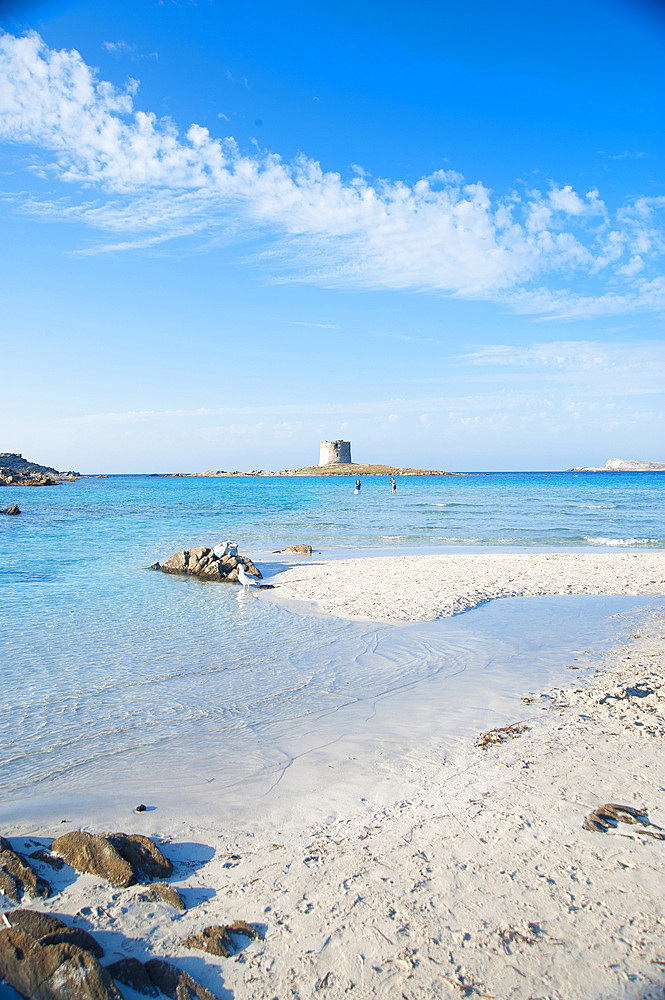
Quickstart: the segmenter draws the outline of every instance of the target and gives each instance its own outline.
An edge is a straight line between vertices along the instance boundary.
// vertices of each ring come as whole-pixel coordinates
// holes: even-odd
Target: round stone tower
[[[334,441],[320,441],[320,453],[319,466],[323,466],[345,464],[351,464],[351,445],[349,441],[338,440]]]

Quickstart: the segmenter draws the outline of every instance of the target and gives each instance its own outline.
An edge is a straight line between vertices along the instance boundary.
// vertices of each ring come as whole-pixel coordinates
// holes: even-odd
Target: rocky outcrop
[[[172,864],[161,852],[150,838],[139,834],[127,835],[123,833],[96,835],[81,831],[72,831],[53,841],[51,850],[77,871],[98,875],[116,886],[124,887],[158,878],[168,878],[173,873]]]
[[[70,927],[61,920],[53,915],[27,909],[12,910],[7,916],[11,927],[16,927],[25,932],[42,944],[49,944],[66,943],[75,945],[101,959],[104,953],[102,947],[88,932],[80,928]]]
[[[199,984],[187,973],[165,961],[158,959],[152,959],[145,963],[145,968],[153,982],[162,993],[173,1000],[218,1000],[215,996],[203,986]]]
[[[80,478],[80,473],[71,471],[67,472],[58,472],[55,468],[43,466],[24,459],[22,455],[15,453],[0,453],[0,486],[21,485],[35,486],[42,485],[53,485],[64,480],[72,481]]]
[[[276,550],[276,553],[286,554],[290,553],[308,555],[312,555],[312,546],[309,544],[294,544],[286,546],[283,550]]]
[[[39,939],[19,927],[12,926],[0,932],[0,974],[21,996],[34,1000],[99,1000],[123,1000],[110,975],[100,964],[94,954],[71,943],[49,943],[46,938]]]
[[[20,902],[24,892],[33,897],[49,898],[51,892],[49,884],[35,873],[29,864],[28,861],[12,850],[10,843],[4,838],[0,836],[0,891],[15,902]]]
[[[226,555],[219,557],[215,555],[212,548],[202,546],[176,553],[162,564],[156,563],[150,568],[158,569],[167,574],[186,575],[196,576],[201,579],[217,582],[237,583],[238,579],[237,567],[241,564],[247,574],[262,580],[262,574],[250,559],[236,555]]]
[[[3,510],[2,509],[2,514],[9,515],[17,515],[21,513],[20,508],[14,504]]]

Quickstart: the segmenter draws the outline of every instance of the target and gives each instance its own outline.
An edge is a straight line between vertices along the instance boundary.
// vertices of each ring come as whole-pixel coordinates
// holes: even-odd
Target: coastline
[[[663,985],[662,900],[665,889],[665,844],[624,823],[603,833],[583,829],[585,816],[607,801],[647,809],[650,823],[665,827],[665,792],[659,779],[660,744],[665,731],[665,613],[662,608],[625,617],[630,638],[599,659],[591,677],[540,693],[523,706],[515,737],[493,746],[466,739],[452,753],[442,754],[435,743],[419,747],[402,765],[401,784],[409,792],[344,812],[344,788],[319,789],[337,807],[330,819],[312,823],[305,813],[271,826],[269,813],[256,823],[200,825],[194,816],[182,816],[165,829],[150,812],[116,824],[158,838],[166,855],[176,862],[173,882],[187,899],[188,911],[177,915],[165,904],[142,901],[140,885],[121,891],[93,876],[70,877],[43,869],[61,890],[52,900],[23,902],[33,908],[58,914],[92,932],[106,950],[105,964],[122,955],[165,957],[190,973],[221,999],[268,1000],[276,996],[314,997],[328,987],[332,997],[355,991],[362,997],[471,996],[581,1000],[604,996],[634,1000],[659,995]],[[265,927],[265,941],[252,941],[233,959],[197,956],[178,943],[204,926],[239,918]],[[23,829],[24,838],[11,838],[15,847],[33,846],[47,831]],[[125,998],[139,997],[123,986]]]
[[[624,823],[603,833],[583,829],[585,817],[606,801],[647,809],[650,822],[665,828],[665,791],[660,780],[660,748],[665,726],[665,610],[657,597],[655,609],[620,615],[625,636],[613,650],[597,657],[591,674],[526,695],[508,722],[521,730],[501,744],[480,746],[475,737],[463,737],[453,749],[436,738],[414,743],[404,757],[387,766],[383,795],[366,799],[357,785],[329,770],[329,779],[310,789],[305,763],[302,806],[285,812],[257,803],[255,815],[238,822],[231,813],[213,823],[193,813],[151,811],[129,818],[117,799],[106,804],[103,827],[156,836],[177,867],[172,881],[185,893],[189,910],[176,916],[165,904],[141,902],[140,886],[120,891],[92,876],[66,877],[42,870],[61,891],[52,900],[24,900],[22,905],[59,915],[91,931],[106,949],[105,964],[122,955],[166,958],[189,972],[222,1000],[272,1000],[273,996],[311,997],[355,993],[362,997],[470,996],[580,1000],[604,996],[634,1000],[661,995],[663,985],[662,900],[665,889],[665,844]],[[283,585],[260,599],[316,599],[324,612],[374,619],[379,610],[388,622],[417,621],[474,608],[494,598],[532,593],[663,594],[663,553],[503,554],[377,557],[295,566],[276,577]],[[237,918],[264,925],[267,939],[250,943],[235,959],[199,957],[179,945],[181,939],[205,926]],[[71,827],[20,824],[22,837],[1,830],[20,849]],[[325,820],[308,808],[314,795],[329,806]],[[89,816],[88,829],[101,833],[101,817]],[[442,603],[440,589],[447,581],[452,593]],[[140,996],[122,986],[127,1000]]]

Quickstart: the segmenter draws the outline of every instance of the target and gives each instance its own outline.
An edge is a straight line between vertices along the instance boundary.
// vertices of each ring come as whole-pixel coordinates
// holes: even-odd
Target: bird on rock
[[[240,562],[237,567],[238,581],[243,587],[252,586],[258,586],[258,581],[256,578],[252,577],[247,574],[243,565]]]

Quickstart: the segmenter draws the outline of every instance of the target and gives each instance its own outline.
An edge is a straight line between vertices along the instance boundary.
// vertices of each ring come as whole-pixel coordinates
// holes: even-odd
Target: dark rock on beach
[[[89,952],[98,958],[102,957],[104,952],[100,944],[84,929],[69,926],[55,916],[28,909],[19,909],[10,912],[7,916],[12,927],[16,927],[28,934],[43,945],[47,944],[68,943]]]
[[[35,1000],[123,1000],[109,974],[92,953],[71,943],[52,943],[38,939],[19,927],[13,926],[0,932],[0,974],[21,996]]]
[[[185,903],[177,889],[175,887],[164,882],[158,882],[152,884],[143,891],[138,898],[153,902],[163,902],[180,911],[185,911],[186,907]]]
[[[215,996],[203,986],[199,984],[187,973],[165,961],[158,959],[152,959],[145,963],[145,967],[152,981],[165,995],[173,1000],[218,1000]]]
[[[81,831],[72,831],[53,841],[52,851],[62,857],[65,862],[80,872],[86,872],[98,875],[117,886],[124,887],[158,878],[169,878],[173,871],[171,863],[161,852],[150,838],[137,834],[127,835],[123,833],[96,835]]]
[[[230,957],[236,950],[232,935],[240,935],[252,939],[261,939],[261,934],[250,924],[241,920],[225,925],[213,925],[206,927],[198,934],[189,936],[181,942],[184,947],[199,949],[207,953],[223,957]]]
[[[20,902],[24,892],[33,897],[49,898],[51,892],[49,884],[34,872],[27,860],[12,850],[11,846],[5,838],[0,837],[0,889],[7,897],[15,902]]]
[[[312,555],[312,546],[309,544],[304,544],[300,543],[286,546],[283,550],[278,550],[276,552],[285,554],[290,553],[306,555]]]
[[[105,967],[114,979],[144,995],[154,997],[159,996],[160,991],[151,979],[143,965],[137,958],[123,958]]]
[[[3,510],[2,509],[2,514],[11,516],[20,515],[21,511],[17,504],[15,504],[10,506]]]
[[[641,826],[643,828],[635,832],[659,840],[665,840],[665,836],[662,829],[649,821],[646,809],[613,803],[608,803],[598,807],[587,816],[582,826],[587,831],[604,833],[612,828],[616,828],[619,823]]]
[[[166,574],[189,575],[210,581],[236,583],[238,579],[237,566],[242,565],[248,575],[261,579],[262,574],[249,558],[233,555],[216,556],[211,548],[204,546],[176,553],[162,564],[156,563],[150,568],[159,569]]]

